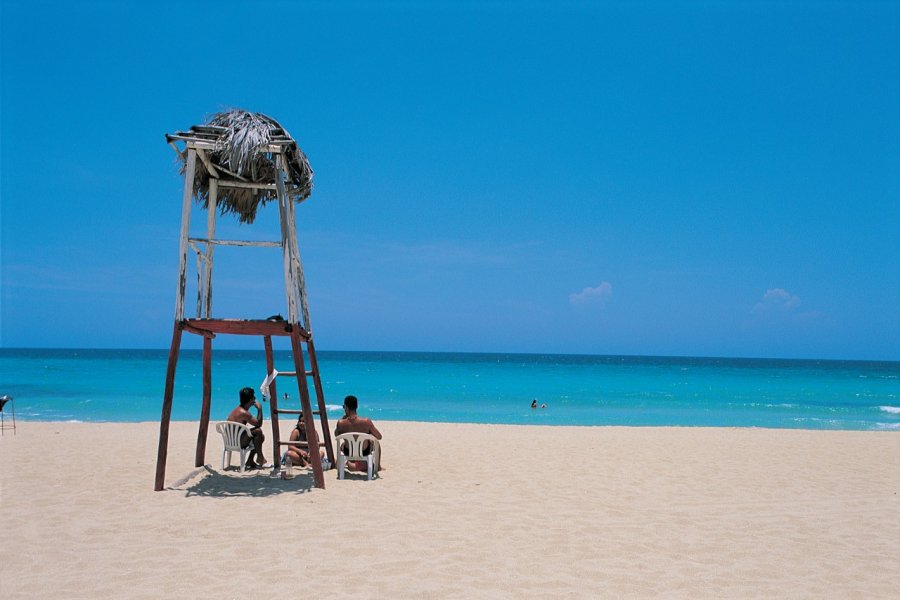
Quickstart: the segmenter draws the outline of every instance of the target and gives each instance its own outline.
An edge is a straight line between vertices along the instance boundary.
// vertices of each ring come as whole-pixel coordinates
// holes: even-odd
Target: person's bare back
[[[358,405],[358,401],[356,397],[351,395],[346,397],[344,401],[344,406],[345,414],[338,422],[335,428],[335,434],[336,436],[346,433],[363,433],[371,435],[381,441],[382,435],[370,418],[360,417],[357,413]],[[360,466],[354,464],[350,467],[356,470]],[[364,446],[364,452],[368,453],[368,448]]]
[[[372,435],[380,440],[382,436],[371,420],[372,419],[360,417],[355,414],[346,416],[338,421],[335,432],[337,436],[346,433],[364,433]]]
[[[377,439],[382,440],[382,435],[375,426],[371,419],[362,417],[357,414],[358,404],[358,399],[352,395],[346,397],[343,405],[345,412],[344,416],[338,421],[335,430],[335,435],[340,435],[344,433],[364,433],[372,435]]]

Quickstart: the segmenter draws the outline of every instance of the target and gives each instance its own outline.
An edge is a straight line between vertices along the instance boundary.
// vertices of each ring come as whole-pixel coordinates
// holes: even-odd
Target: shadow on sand
[[[185,479],[175,483],[169,490],[186,491],[186,496],[219,497],[265,497],[283,494],[307,493],[314,488],[314,480],[311,472],[295,472],[292,479],[286,480],[276,477],[271,477],[269,469],[240,473],[236,470],[221,472],[207,465],[195,471]]]

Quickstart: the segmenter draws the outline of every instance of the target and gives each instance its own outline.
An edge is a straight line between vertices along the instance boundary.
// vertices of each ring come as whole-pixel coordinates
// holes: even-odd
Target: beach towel
[[[269,387],[271,383],[275,380],[278,374],[278,371],[273,369],[271,373],[268,374],[262,383],[260,387],[261,392],[264,399],[267,400],[269,399]]]

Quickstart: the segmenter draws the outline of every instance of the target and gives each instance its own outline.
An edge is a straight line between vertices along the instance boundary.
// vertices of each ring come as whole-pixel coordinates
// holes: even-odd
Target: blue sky
[[[318,348],[335,350],[412,350],[885,359],[900,360],[900,3],[807,2],[538,2],[418,3],[56,2],[2,1],[2,169],[0,346],[168,348],[173,319],[182,180],[162,135],[200,123],[211,113],[235,106],[278,118],[306,151],[316,172],[313,196],[298,208],[298,230]],[[217,253],[214,312],[221,317],[262,317],[285,311],[278,252],[253,249]],[[251,228],[222,220],[221,237],[271,239],[275,215],[265,212]],[[257,347],[257,339],[219,337],[217,347]]]

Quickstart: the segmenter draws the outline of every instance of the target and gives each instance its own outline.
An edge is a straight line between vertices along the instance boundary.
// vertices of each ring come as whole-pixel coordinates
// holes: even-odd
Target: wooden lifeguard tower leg
[[[174,387],[174,381],[181,341],[184,313],[183,309],[186,285],[187,255],[191,204],[193,193],[194,172],[196,163],[196,151],[188,148],[182,204],[182,217],[179,254],[179,271],[177,287],[174,330],[169,354],[161,420],[155,484],[154,491],[161,491],[164,486],[169,427]]]
[[[310,364],[310,368],[313,378],[315,393],[316,391],[318,411],[322,428],[325,448],[328,459],[332,465],[336,465],[334,451],[334,447],[329,426],[327,411],[314,345],[312,337],[307,340],[307,345]]]
[[[161,491],[164,487],[168,438],[174,387],[174,381],[180,347],[180,343],[182,335],[182,328],[180,323],[176,322],[174,327],[172,340],[168,358],[167,373],[164,391],[164,398],[161,417],[155,484],[154,491]]]
[[[205,463],[205,451],[209,426],[211,399],[211,366],[212,340],[211,336],[203,336],[202,371],[203,394],[196,452],[195,457],[195,467],[202,467]]]
[[[212,342],[213,334],[204,334],[202,359],[203,363],[202,370],[203,392],[197,447],[195,457],[195,467],[202,467],[205,463],[205,451],[209,425],[211,398],[211,366]],[[212,295],[212,265],[214,246],[211,242],[207,242],[202,272],[198,265],[198,275],[200,279],[198,287],[198,314],[207,319],[211,317]],[[215,221],[218,190],[217,178],[210,178],[209,183],[207,218],[207,240],[213,240],[215,236]]]
[[[325,489],[324,475],[321,462],[318,458],[320,446],[311,408],[308,385],[306,378],[306,372],[301,344],[301,337],[299,324],[294,324],[290,337],[301,402],[301,409],[303,413],[311,464],[316,488]]]

